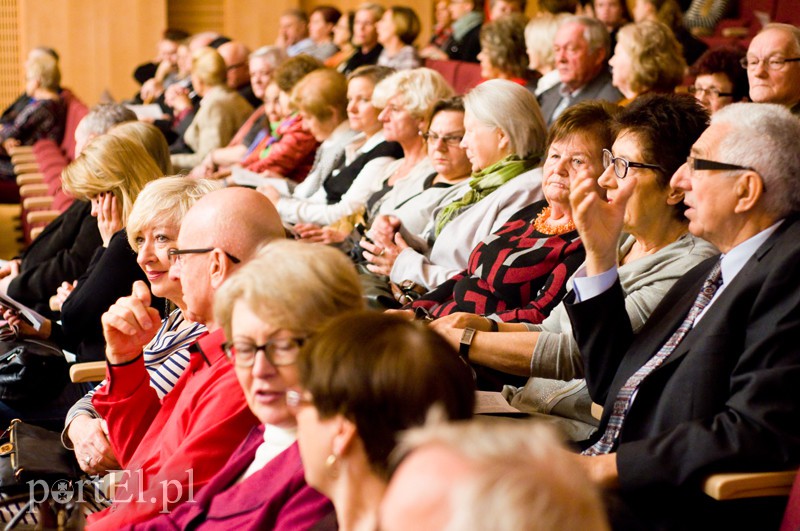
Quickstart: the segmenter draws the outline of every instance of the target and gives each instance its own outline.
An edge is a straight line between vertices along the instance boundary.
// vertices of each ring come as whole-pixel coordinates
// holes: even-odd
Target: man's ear
[[[735,180],[734,189],[737,199],[734,211],[736,213],[743,213],[752,210],[762,198],[764,193],[764,184],[762,179],[756,172],[748,171]]]
[[[224,281],[231,274],[231,264],[224,252],[217,248],[216,248],[210,253],[211,255],[209,262],[209,279],[211,287],[216,290],[221,286]]]

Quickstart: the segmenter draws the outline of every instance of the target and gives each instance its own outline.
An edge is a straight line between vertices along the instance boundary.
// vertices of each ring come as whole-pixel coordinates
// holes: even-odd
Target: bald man
[[[236,41],[230,41],[223,44],[217,49],[224,61],[227,68],[227,84],[229,88],[236,90],[255,108],[261,106],[263,102],[254,94],[250,82],[250,76],[248,58],[250,54],[250,50],[243,43]]]
[[[186,306],[184,318],[206,324],[209,334],[199,339],[193,347],[189,366],[169,393],[160,401],[152,387],[142,357],[142,347],[155,335],[160,323],[159,315],[149,307],[150,292],[144,283],[135,283],[131,296],[120,299],[102,318],[106,342],[108,385],[98,390],[93,399],[94,407],[107,422],[109,438],[119,462],[127,472],[116,492],[112,507],[89,518],[94,529],[118,529],[124,524],[144,521],[190,498],[220,469],[257,421],[248,408],[232,367],[223,354],[224,331],[213,321],[214,293],[237,268],[252,257],[260,246],[285,235],[279,215],[268,199],[256,191],[245,188],[230,188],[212,192],[196,203],[184,217],[177,241],[178,248],[170,251],[172,262],[169,276],[180,280]]]

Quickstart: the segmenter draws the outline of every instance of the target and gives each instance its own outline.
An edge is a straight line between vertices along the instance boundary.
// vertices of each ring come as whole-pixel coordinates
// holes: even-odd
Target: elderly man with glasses
[[[751,42],[746,56],[741,61],[742,65],[747,71],[750,88],[750,100],[759,103],[776,103],[787,107],[796,115],[800,115],[800,29],[790,24],[773,23],[765,26],[759,34],[755,36]]]
[[[670,186],[684,193],[690,232],[711,242],[723,253],[692,268],[672,287],[641,330],[633,335],[617,276],[616,242],[622,225],[625,204],[634,189],[631,176],[624,180],[612,204],[602,200],[588,180],[575,185],[571,194],[576,222],[587,250],[586,276],[575,280],[575,299],[567,305],[593,400],[605,405],[599,427],[578,458],[595,480],[619,496],[622,503],[611,510],[616,524],[648,529],[709,528],[776,528],[786,501],[766,513],[735,504],[721,505],[702,494],[698,486],[705,475],[720,471],[786,469],[800,464],[800,410],[797,406],[797,390],[800,385],[800,351],[795,343],[800,330],[800,157],[795,143],[800,136],[800,121],[782,106],[742,103],[728,106],[714,115],[710,126],[694,144],[689,159],[673,176]]]
[[[261,245],[285,235],[278,213],[264,196],[248,188],[229,188],[210,193],[197,202],[184,217],[177,240],[178,248],[170,250],[170,275],[179,278],[187,307],[184,316],[191,321],[206,324],[209,334],[200,338],[193,347],[189,365],[170,392],[161,401],[149,383],[149,377],[142,358],[142,348],[156,332],[160,318],[149,306],[150,292],[143,283],[134,284],[132,296],[120,299],[103,317],[106,347],[108,385],[99,389],[93,397],[93,406],[107,422],[109,439],[120,462],[126,470],[110,508],[89,518],[93,529],[120,529],[123,525],[147,520],[189,498],[218,471],[257,421],[248,408],[232,366],[226,359],[223,348],[224,332],[214,321],[213,305],[215,292],[238,267],[252,257]]]

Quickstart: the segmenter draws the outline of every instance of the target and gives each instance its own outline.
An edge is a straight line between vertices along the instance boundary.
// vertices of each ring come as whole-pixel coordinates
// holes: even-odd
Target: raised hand
[[[102,317],[103,332],[106,342],[106,355],[110,364],[121,364],[136,358],[141,353],[143,348],[156,334],[160,325],[160,317],[158,311],[150,306],[151,300],[151,294],[148,286],[142,281],[137,281],[133,284],[132,295],[120,298]]]
[[[614,201],[610,202],[601,196],[596,186],[596,180],[586,175],[577,175],[571,184],[570,200],[574,221],[586,251],[587,274],[591,276],[599,274],[610,269],[616,264],[618,242],[622,231],[626,204],[636,186],[636,178],[632,176],[620,181],[618,191]],[[605,171],[613,171],[612,167]]]
[[[97,220],[98,228],[103,242],[103,246],[107,248],[113,235],[124,227],[121,217],[121,210],[116,197],[112,192],[102,192],[97,199]]]

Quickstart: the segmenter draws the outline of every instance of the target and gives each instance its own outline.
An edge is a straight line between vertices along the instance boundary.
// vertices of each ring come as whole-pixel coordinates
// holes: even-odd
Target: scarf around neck
[[[458,19],[452,23],[452,36],[454,40],[461,41],[466,34],[476,26],[482,24],[483,20],[483,15],[477,11],[471,11]]]
[[[438,237],[445,225],[459,215],[462,211],[485,198],[508,181],[533,168],[538,164],[540,156],[533,156],[523,159],[516,155],[511,155],[494,164],[473,174],[469,182],[469,190],[458,200],[446,206],[438,213],[435,224],[435,235]]]

